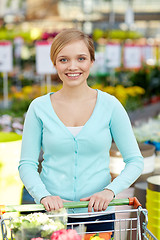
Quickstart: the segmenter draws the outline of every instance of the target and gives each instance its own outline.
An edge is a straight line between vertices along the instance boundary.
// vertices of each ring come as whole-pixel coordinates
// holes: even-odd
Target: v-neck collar
[[[49,104],[52,110],[51,113],[52,111],[56,119],[59,124],[65,131],[66,132],[71,135],[74,139],[77,138],[78,138],[78,137],[83,131],[92,119],[94,116],[99,102],[100,94],[98,89],[94,89],[97,91],[97,97],[95,106],[92,113],[90,117],[87,121],[83,126],[79,133],[78,133],[75,138],[74,136],[60,119],[56,113],[53,107],[50,96],[55,93],[53,92],[48,93]]]

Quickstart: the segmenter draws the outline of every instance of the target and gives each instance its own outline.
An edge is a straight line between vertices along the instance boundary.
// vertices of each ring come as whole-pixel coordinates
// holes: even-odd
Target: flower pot
[[[22,187],[23,185],[21,180],[19,176],[18,167],[19,162],[20,158],[21,144],[21,136],[15,133],[10,133],[0,132],[0,204],[3,205],[16,205],[20,204],[21,200]]]
[[[147,190],[146,203],[146,207],[148,211],[148,229],[158,238],[156,239],[160,239],[160,175],[156,175],[148,178],[147,179],[147,183],[148,185]]]
[[[150,100],[150,102],[154,104],[155,103],[159,102],[160,100],[160,96],[152,96]]]
[[[144,167],[143,171],[141,175],[137,180],[138,181],[144,181],[150,176],[153,174],[155,167],[155,148],[154,146],[149,144],[139,143],[139,147],[142,155],[144,158]],[[112,178],[113,179],[119,175],[124,168],[125,166],[125,162],[124,164],[122,156],[117,147],[115,143],[112,143],[112,145],[110,151],[110,171]]]

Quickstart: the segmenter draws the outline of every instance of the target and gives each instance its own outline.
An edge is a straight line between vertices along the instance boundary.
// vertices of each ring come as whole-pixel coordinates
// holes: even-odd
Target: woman
[[[127,114],[120,102],[114,97],[104,92],[90,88],[87,84],[87,79],[91,68],[94,62],[94,48],[92,40],[84,33],[75,29],[67,29],[58,34],[54,39],[51,48],[51,59],[63,84],[62,89],[57,92],[48,94],[34,100],[31,104],[28,110],[25,121],[23,134],[21,158],[19,166],[20,176],[25,186],[37,203],[42,203],[47,211],[56,210],[63,207],[63,201],[89,201],[88,212],[109,210],[108,204],[116,195],[128,187],[138,178],[142,171],[143,167],[143,159],[134,136],[130,122]],[[126,164],[124,169],[118,177],[111,182],[109,166],[109,152],[113,137],[123,157]],[[38,165],[38,158],[41,147],[44,153],[44,160],[42,164],[42,171],[40,176],[37,171]],[[83,212],[87,209],[73,209],[72,212]],[[113,213],[110,218],[114,218]]]

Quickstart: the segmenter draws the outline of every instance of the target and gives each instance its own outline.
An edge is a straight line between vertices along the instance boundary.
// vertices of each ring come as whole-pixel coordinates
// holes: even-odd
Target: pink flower
[[[65,230],[67,229],[64,229],[57,231],[52,234],[50,239],[53,240],[81,240],[80,236],[79,236],[75,230],[71,229]]]
[[[71,240],[81,240],[80,236],[78,235],[76,231],[72,229],[68,229],[68,239]]]
[[[53,233],[50,238],[52,240],[58,240],[60,236],[61,235],[65,234],[65,230],[64,229],[57,231],[53,232]]]
[[[37,238],[33,238],[30,240],[43,240],[43,238],[39,237]]]

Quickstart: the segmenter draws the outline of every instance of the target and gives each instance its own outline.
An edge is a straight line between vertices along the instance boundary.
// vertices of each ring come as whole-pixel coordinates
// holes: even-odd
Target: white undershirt
[[[75,127],[67,127],[70,132],[71,132],[74,137],[80,132],[83,127],[84,126],[79,126]]]

